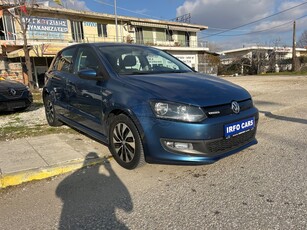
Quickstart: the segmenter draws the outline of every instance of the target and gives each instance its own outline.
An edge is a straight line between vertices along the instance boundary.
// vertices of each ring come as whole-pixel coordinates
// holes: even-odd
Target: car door
[[[73,75],[72,70],[73,72],[73,57],[77,47],[69,47],[58,53],[54,61],[53,62],[51,67],[46,74],[49,79],[49,88],[51,96],[54,101],[57,113],[68,118],[70,109],[69,106],[69,95],[73,90],[67,88],[67,82],[69,77],[70,79]]]
[[[103,107],[102,98],[102,89],[104,82],[100,80],[88,79],[83,79],[78,76],[78,71],[85,69],[94,69],[99,75],[100,71],[100,64],[99,59],[95,52],[91,47],[87,46],[81,46],[77,51],[75,59],[74,68],[73,72],[74,76],[68,83],[71,89],[74,89],[74,92],[70,94],[69,102],[71,107],[72,117],[75,121],[84,126],[100,133],[102,133],[103,129],[101,122],[102,120],[102,105]]]

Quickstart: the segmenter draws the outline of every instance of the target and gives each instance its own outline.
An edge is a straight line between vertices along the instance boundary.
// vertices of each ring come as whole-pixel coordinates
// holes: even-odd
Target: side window
[[[89,69],[87,68],[95,69],[97,72],[99,68],[99,62],[94,53],[90,48],[84,47],[80,47],[77,53],[76,60],[75,71],[73,72],[77,72],[83,69]]]
[[[60,71],[67,72],[71,72],[72,68],[72,64],[73,55],[75,51],[75,48],[69,48],[71,49],[67,49],[60,53],[57,57],[54,64],[54,69]]]

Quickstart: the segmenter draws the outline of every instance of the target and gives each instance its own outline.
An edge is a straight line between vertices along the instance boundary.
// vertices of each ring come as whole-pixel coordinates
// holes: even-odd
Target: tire
[[[145,164],[144,154],[142,142],[138,131],[135,125],[130,118],[123,114],[112,117],[110,122],[109,133],[109,149],[117,163],[123,167],[130,170],[141,166]]]
[[[50,96],[51,95],[46,95],[44,101],[45,112],[46,118],[47,121],[50,126],[55,126],[53,127],[61,126],[63,123],[58,120],[57,117],[56,111],[54,107],[54,104]]]

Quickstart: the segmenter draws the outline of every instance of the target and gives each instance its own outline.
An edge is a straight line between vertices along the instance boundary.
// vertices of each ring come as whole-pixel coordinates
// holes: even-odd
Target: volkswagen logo
[[[16,91],[16,90],[12,88],[8,88],[10,89],[8,90],[11,95],[14,96],[15,96],[17,92]]]
[[[234,101],[231,103],[231,108],[234,113],[237,114],[240,112],[240,104],[239,106],[238,102]]]

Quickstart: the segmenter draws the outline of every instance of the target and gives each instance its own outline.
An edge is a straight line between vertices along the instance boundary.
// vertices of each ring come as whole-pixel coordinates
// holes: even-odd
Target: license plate
[[[224,135],[227,139],[229,137],[238,135],[246,132],[254,128],[255,126],[255,118],[253,117],[251,118],[245,119],[240,121],[225,125],[224,128]]]

